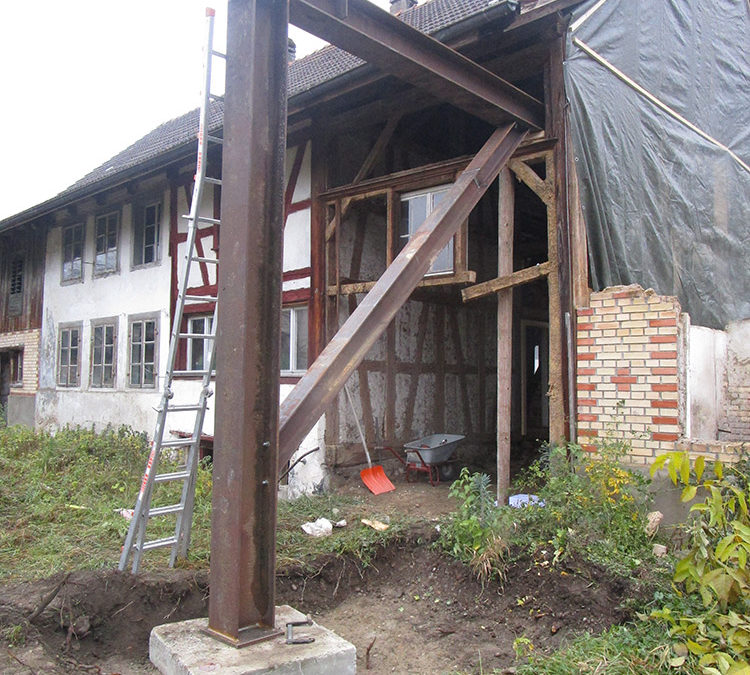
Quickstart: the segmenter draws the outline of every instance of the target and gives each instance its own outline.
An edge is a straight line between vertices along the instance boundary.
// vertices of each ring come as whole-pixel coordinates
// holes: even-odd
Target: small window
[[[280,366],[282,372],[289,373],[306,371],[308,364],[308,308],[304,306],[282,308],[281,327]]]
[[[424,191],[402,195],[401,200],[401,219],[399,235],[399,250],[405,246],[427,217],[445,196],[449,186],[443,186]],[[425,276],[450,273],[454,272],[454,241],[452,238],[434,261]]]
[[[194,371],[205,371],[209,366],[210,349],[212,340],[199,337],[195,337],[187,340],[187,370]],[[212,316],[196,316],[188,319],[188,333],[199,335],[207,335],[211,333],[213,318]]]
[[[10,260],[9,267],[8,294],[8,314],[11,316],[17,316],[21,315],[23,311],[24,271],[24,257],[15,257]]]
[[[62,281],[82,280],[82,256],[84,233],[84,228],[82,224],[78,224],[64,228],[63,233],[63,240]]]
[[[131,320],[130,327],[130,376],[129,386],[136,388],[155,388],[157,383],[157,362],[156,358],[157,348],[157,323],[156,319]]]
[[[118,244],[119,212],[113,212],[96,217],[95,225],[95,250],[94,273],[98,275],[106,274],[117,271],[118,255]]]
[[[80,326],[69,327],[60,327],[59,332],[58,365],[58,386],[65,387],[74,387],[79,385]]]
[[[138,266],[151,264],[158,261],[159,253],[159,234],[161,219],[161,205],[158,201],[144,206],[137,206],[134,210],[134,244],[133,265]]]
[[[91,373],[90,384],[92,388],[109,388],[114,387],[116,370],[116,325],[111,323],[92,325],[91,342]]]
[[[20,349],[10,351],[10,386],[19,387],[23,386],[23,350]]]

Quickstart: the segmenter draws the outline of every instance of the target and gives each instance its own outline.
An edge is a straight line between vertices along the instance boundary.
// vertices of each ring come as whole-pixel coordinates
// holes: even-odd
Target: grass
[[[148,453],[147,437],[125,427],[97,432],[88,429],[66,428],[53,435],[20,427],[0,427],[0,562],[0,580],[31,580],[70,570],[116,568],[128,523],[118,511],[133,508]],[[402,535],[410,523],[403,515],[374,512],[363,500],[322,494],[279,503],[277,537],[277,566],[307,565],[323,554],[348,555],[367,565],[378,547]],[[208,569],[210,541],[211,480],[210,463],[199,467],[189,560],[178,562],[179,566],[194,569]],[[301,523],[323,516],[335,521],[346,518],[348,525],[325,538],[312,538],[302,532]],[[144,558],[142,570],[164,569],[167,565],[169,553],[168,549],[149,552]],[[154,497],[154,506],[177,502],[179,485],[160,486]],[[167,536],[173,531],[175,521],[162,518],[151,521],[148,538]],[[364,517],[390,521],[389,529],[381,534],[359,522]],[[169,462],[164,462],[159,470],[168,470]]]

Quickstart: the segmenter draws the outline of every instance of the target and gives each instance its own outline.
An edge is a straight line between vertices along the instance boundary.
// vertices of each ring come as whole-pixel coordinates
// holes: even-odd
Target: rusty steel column
[[[288,2],[275,0],[230,0],[228,10],[227,68],[224,125],[221,245],[217,339],[215,443],[213,481],[209,619],[208,634],[239,647],[275,635],[275,541],[277,482],[279,400],[279,334],[281,297],[284,165],[286,137],[287,51]]]

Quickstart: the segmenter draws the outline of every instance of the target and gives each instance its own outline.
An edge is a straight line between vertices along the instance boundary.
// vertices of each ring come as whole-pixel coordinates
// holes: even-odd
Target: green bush
[[[714,462],[711,474],[707,473],[704,458],[699,456],[692,464],[687,452],[673,452],[657,457],[651,468],[652,474],[665,466],[673,483],[683,485],[682,501],[690,502],[699,494],[705,499],[690,508],[692,518],[687,525],[688,549],[675,566],[673,579],[676,592],[688,600],[680,608],[673,603],[651,613],[651,618],[665,622],[669,627],[671,636],[679,639],[672,662],[676,667],[692,661],[707,675],[750,673],[750,570],[747,565],[750,548],[750,517],[748,511],[748,477],[745,463],[725,470],[721,462]]]

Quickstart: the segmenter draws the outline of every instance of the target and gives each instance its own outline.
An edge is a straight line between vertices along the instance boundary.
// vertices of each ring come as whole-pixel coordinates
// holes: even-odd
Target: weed
[[[14,647],[22,646],[26,642],[27,634],[27,625],[15,624],[6,627],[2,629],[2,636],[9,646]]]

